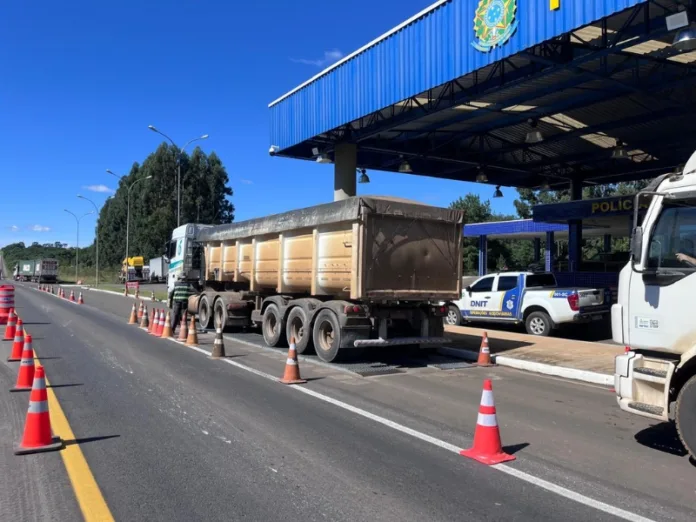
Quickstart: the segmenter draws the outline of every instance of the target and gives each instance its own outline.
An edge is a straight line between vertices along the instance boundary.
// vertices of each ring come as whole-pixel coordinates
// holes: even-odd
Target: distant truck
[[[149,280],[149,269],[144,264],[144,258],[141,256],[136,256],[132,257],[129,257],[123,260],[122,267],[119,276],[119,280],[121,283],[130,282],[145,282]]]
[[[443,321],[447,308],[438,303],[459,298],[461,290],[463,212],[456,210],[439,208],[387,197],[354,197],[344,200],[227,225],[211,226],[188,224],[174,230],[169,251],[169,294],[179,275],[198,286],[200,292],[188,300],[189,312],[197,314],[201,327],[210,328],[260,326],[266,345],[283,346],[293,337],[299,354],[315,350],[321,361],[332,362],[368,347],[404,345],[418,346],[437,345],[449,342],[444,336]]]
[[[446,324],[455,325],[474,321],[524,324],[527,332],[532,335],[547,336],[563,324],[584,322],[601,321],[609,318],[611,303],[611,289],[573,288],[558,288],[555,276],[551,273],[517,272],[502,272],[481,277],[465,288],[460,299],[448,305],[448,312],[445,320]]]
[[[159,257],[150,259],[148,267],[149,269],[149,283],[167,283],[167,277],[169,265],[166,257]]]
[[[17,266],[15,278],[20,281],[28,281],[42,283],[56,283],[58,276],[58,261],[55,259],[39,259],[37,260],[20,260]]]

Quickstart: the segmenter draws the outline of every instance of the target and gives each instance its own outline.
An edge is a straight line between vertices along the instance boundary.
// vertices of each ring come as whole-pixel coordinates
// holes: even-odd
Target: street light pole
[[[180,221],[181,211],[181,160],[183,153],[187,146],[196,141],[207,139],[210,135],[206,134],[188,141],[183,147],[179,148],[171,138],[156,128],[152,124],[147,127],[152,131],[161,135],[167,139],[177,150],[177,195],[177,228],[181,225]]]
[[[125,259],[128,264],[129,244],[129,232],[130,210],[130,198],[131,190],[135,184],[141,181],[147,180],[152,178],[152,175],[150,175],[136,180],[127,188],[127,219],[126,242],[126,255]],[[116,177],[120,177],[114,173],[110,170],[108,168],[106,172]],[[126,280],[128,274],[126,272]],[[122,176],[122,178],[126,176]]]
[[[79,264],[79,228],[80,220],[88,215],[94,214],[93,211],[88,212],[79,217],[71,211],[64,209],[64,211],[72,215],[76,220],[77,227],[76,250],[76,265],[75,270],[76,272],[75,283],[77,283],[79,275],[78,276]]]
[[[94,208],[97,215],[97,222],[95,243],[96,247],[96,274],[95,287],[98,287],[99,283],[99,225],[100,221],[99,216],[99,212],[96,204],[92,200],[88,198],[78,194],[77,197],[85,200],[92,204]]]

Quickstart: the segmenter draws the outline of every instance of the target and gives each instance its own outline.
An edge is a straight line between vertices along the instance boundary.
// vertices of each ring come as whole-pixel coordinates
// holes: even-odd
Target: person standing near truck
[[[179,326],[183,311],[187,309],[189,296],[196,292],[195,290],[190,284],[184,280],[182,275],[179,275],[174,285],[173,291],[169,294],[168,304],[171,311],[172,331],[174,332]]]

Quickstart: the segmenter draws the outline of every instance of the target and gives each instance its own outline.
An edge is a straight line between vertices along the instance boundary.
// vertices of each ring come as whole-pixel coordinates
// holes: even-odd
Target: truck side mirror
[[[465,286],[465,290],[469,295],[471,292],[471,287],[470,285],[466,287]]]
[[[641,263],[642,253],[643,234],[643,230],[641,226],[636,226],[634,229],[631,241],[631,245],[632,261],[634,265]]]

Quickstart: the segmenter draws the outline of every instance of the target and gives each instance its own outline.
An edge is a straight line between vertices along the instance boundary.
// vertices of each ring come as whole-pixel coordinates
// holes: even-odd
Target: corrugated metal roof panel
[[[339,126],[481,68],[552,38],[642,2],[644,0],[590,0],[562,3],[560,10],[550,11],[548,0],[517,0],[517,29],[508,42],[488,52],[480,52],[471,45],[474,40],[474,19],[479,0],[451,0],[438,4],[430,11],[376,42],[370,47],[323,73],[306,85],[276,102],[270,107],[271,129],[271,143],[283,149]]]

